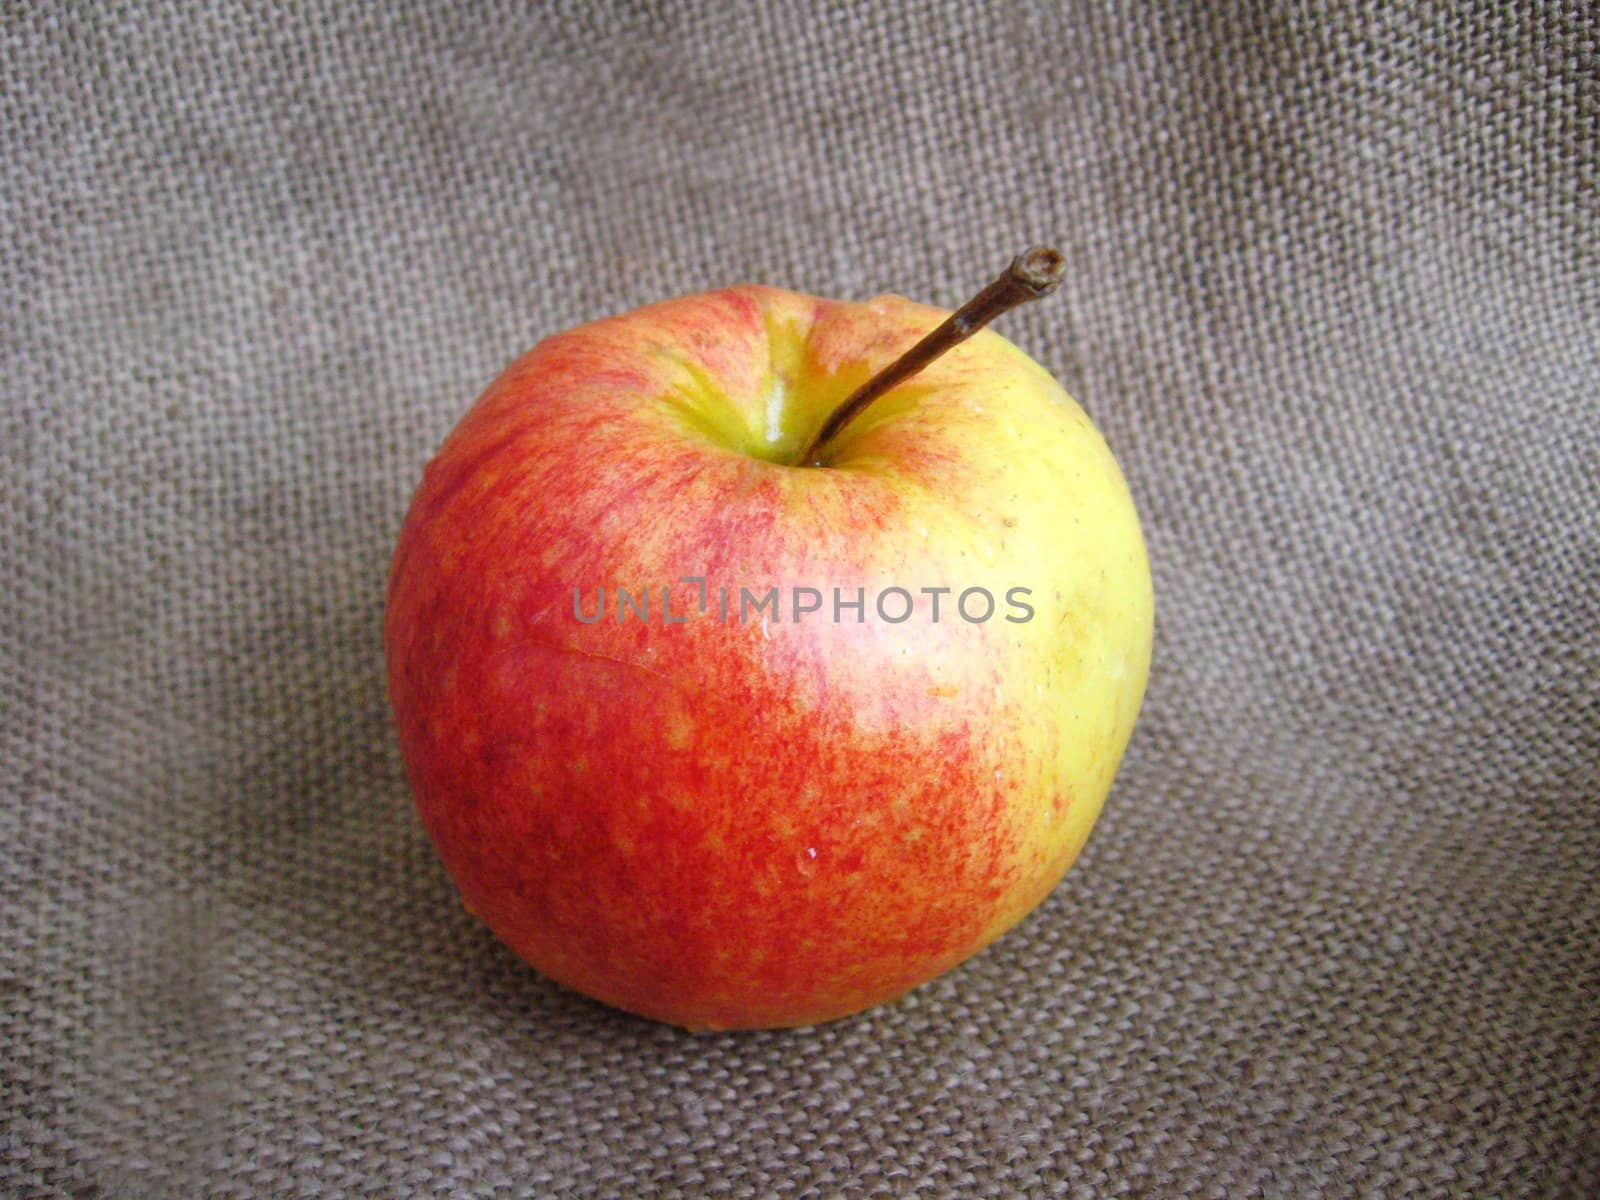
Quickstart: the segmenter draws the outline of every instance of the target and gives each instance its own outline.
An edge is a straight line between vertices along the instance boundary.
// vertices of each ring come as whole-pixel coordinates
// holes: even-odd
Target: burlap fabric
[[[1168,8],[691,6],[16,4],[0,15],[0,292],[3,296],[0,681],[0,1191],[9,1196],[1582,1196],[1600,1193],[1600,447],[1595,402],[1600,376],[1600,19],[1591,5],[1321,7],[1250,15]],[[1086,857],[1042,909],[990,951],[890,1008],[806,1032],[697,1037],[602,1009],[526,971],[461,909],[411,809],[386,704],[379,626],[389,552],[420,467],[467,404],[508,359],[548,332],[673,293],[750,280],[848,298],[889,290],[950,306],[1032,239],[1056,239],[1073,263],[1065,291],[1004,326],[1085,401],[1119,455],[1145,517],[1159,600],[1155,663],[1143,722]]]

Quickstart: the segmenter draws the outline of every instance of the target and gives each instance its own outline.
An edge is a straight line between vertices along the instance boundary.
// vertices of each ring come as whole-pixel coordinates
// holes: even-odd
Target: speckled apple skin
[[[386,641],[391,695],[406,766],[422,819],[465,903],[516,953],[546,976],[617,1007],[694,1029],[792,1026],[836,1018],[897,996],[966,959],[1035,908],[1077,857],[1106,796],[1141,705],[1150,654],[1153,594],[1137,516],[1117,463],[1086,416],[1049,375],[1004,339],[984,331],[881,400],[844,432],[821,469],[784,465],[848,392],[915,342],[946,314],[890,296],[855,305],[748,286],[671,300],[549,338],[510,367],[465,416],[427,469],[400,536],[388,594]],[[1032,620],[963,621],[946,595],[935,623],[919,587],[1031,588]],[[737,619],[739,587],[822,589],[827,606],[801,620]],[[920,610],[901,625],[878,620],[871,598],[891,585],[912,591]],[[866,588],[867,619],[832,621],[831,588]],[[616,587],[652,591],[651,620],[615,619]],[[589,616],[603,586],[609,614],[592,625],[575,616],[574,589]],[[661,587],[672,589],[675,625],[658,618]],[[701,612],[689,575],[707,579],[708,612]],[[717,617],[721,586],[734,589],[729,620]]]

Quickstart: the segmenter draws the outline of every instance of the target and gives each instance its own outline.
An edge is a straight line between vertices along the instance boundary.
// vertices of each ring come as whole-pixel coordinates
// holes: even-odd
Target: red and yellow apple
[[[981,332],[881,398],[830,442],[823,466],[797,465],[802,449],[845,397],[948,315],[895,297],[845,304],[757,286],[673,299],[549,338],[510,367],[465,416],[427,469],[399,539],[388,596],[386,645],[397,730],[422,819],[465,902],[521,958],[551,978],[611,1005],[694,1029],[789,1026],[836,1018],[897,996],[966,959],[1037,906],[1078,856],[1107,794],[1141,704],[1149,661],[1153,595],[1140,527],[1123,476],[1099,433],[1050,375],[996,333]]]

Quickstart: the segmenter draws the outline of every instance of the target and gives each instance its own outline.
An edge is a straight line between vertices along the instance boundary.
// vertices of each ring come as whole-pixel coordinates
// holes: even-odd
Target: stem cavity
[[[836,408],[797,460],[797,465],[822,466],[827,445],[856,417],[882,395],[922,370],[927,365],[1010,309],[1047,295],[1058,287],[1065,273],[1065,257],[1053,247],[1037,246],[1016,257],[1000,276],[981,290],[917,344],[854,391]]]

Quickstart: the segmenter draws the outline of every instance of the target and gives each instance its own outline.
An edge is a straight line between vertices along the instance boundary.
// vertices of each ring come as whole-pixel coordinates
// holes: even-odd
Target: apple
[[[1017,300],[1014,269],[955,316],[892,296],[852,304],[751,285],[673,299],[550,337],[509,367],[465,415],[426,470],[397,543],[384,630],[391,694],[402,752],[422,820],[469,910],[538,972],[612,1006],[693,1029],[795,1026],[839,1017],[898,996],[968,958],[1040,904],[1079,854],[1111,785],[1143,699],[1150,652],[1153,593],[1140,526],[1123,475],[1091,421],[1044,369],[981,323]],[[1059,256],[1030,259],[1059,279]]]

